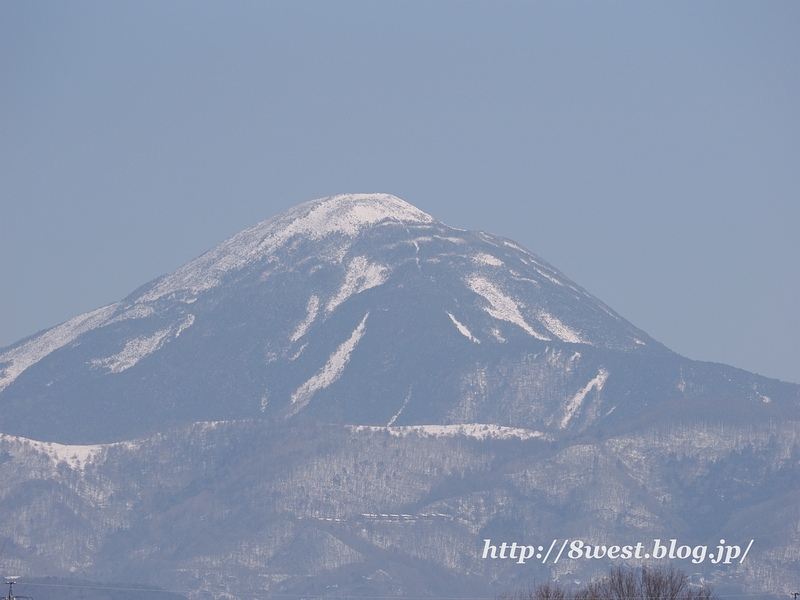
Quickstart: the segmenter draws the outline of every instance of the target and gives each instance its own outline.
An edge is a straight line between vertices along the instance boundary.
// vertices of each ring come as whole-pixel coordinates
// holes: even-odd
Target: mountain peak
[[[413,223],[432,223],[434,218],[408,203],[390,194],[376,193],[372,194],[341,194],[304,203],[279,216],[278,220],[285,225],[287,220],[292,220],[287,234],[303,233],[315,237],[321,237],[336,232],[354,236],[364,227],[373,225],[385,220]],[[263,222],[270,223],[272,220]]]
[[[169,294],[180,292],[192,295],[216,286],[225,273],[240,269],[250,262],[271,254],[294,239],[319,240],[334,234],[354,238],[363,230],[384,221],[404,223],[427,224],[435,222],[434,218],[410,204],[390,194],[376,193],[372,194],[341,194],[310,201],[296,206],[283,213],[243,230],[201,256],[161,279],[156,285],[137,301],[149,302]]]

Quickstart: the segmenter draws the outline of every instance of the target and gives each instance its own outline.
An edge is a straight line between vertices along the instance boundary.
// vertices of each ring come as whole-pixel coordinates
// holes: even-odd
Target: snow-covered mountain
[[[687,360],[665,348],[536,255],[497,235],[453,229],[390,194],[341,195],[309,202],[239,233],[185,266],[137,289],[130,296],[0,350],[0,475],[7,484],[0,494],[0,537],[7,545],[5,564],[34,575],[78,573],[98,579],[137,578],[200,592],[338,593],[448,595],[453,590],[492,592],[492,581],[523,582],[544,576],[584,577],[605,567],[574,562],[524,569],[480,558],[482,539],[560,539],[675,538],[713,544],[722,536],[762,536],[749,561],[736,568],[690,567],[739,588],[767,594],[780,582],[798,582],[799,494],[800,387],[720,365]]]
[[[183,267],[140,288],[124,300],[80,316],[8,348],[0,356],[0,430],[51,441],[88,443],[113,441],[150,432],[168,423],[267,417],[290,418],[303,413],[321,421],[365,425],[440,425],[486,423],[545,432],[582,431],[618,412],[639,411],[645,403],[697,395],[707,384],[693,381],[694,364],[671,353],[540,258],[508,240],[480,232],[454,230],[392,195],[342,195],[306,203],[238,234]],[[726,392],[762,401],[780,395],[774,382],[729,369],[720,382]],[[651,373],[647,378],[628,372],[632,364]]]

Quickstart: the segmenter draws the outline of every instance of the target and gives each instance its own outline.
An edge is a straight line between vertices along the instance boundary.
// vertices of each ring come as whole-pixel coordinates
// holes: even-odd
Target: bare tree
[[[609,574],[578,589],[569,589],[556,582],[546,582],[525,590],[517,591],[511,595],[501,594],[497,599],[510,600],[720,600],[709,585],[697,587],[690,584],[688,574],[671,566],[665,567],[659,566],[650,568],[645,566],[640,569],[632,569],[621,567],[611,567]]]

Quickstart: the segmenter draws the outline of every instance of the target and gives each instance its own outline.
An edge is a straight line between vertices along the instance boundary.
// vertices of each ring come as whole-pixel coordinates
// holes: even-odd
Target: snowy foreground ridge
[[[469,437],[480,440],[489,439],[553,439],[542,432],[490,424],[468,423],[455,425],[424,425],[393,427],[389,426],[351,426],[353,431],[385,432],[395,436],[403,437],[414,434],[425,437],[451,437],[460,436]]]
[[[59,464],[64,463],[72,470],[83,471],[89,464],[102,462],[107,456],[108,450],[116,448],[128,451],[134,451],[146,443],[143,439],[108,444],[72,445],[34,440],[0,433],[0,447],[21,447],[30,452],[35,453],[52,461],[51,466],[53,473]],[[457,425],[428,425],[397,427],[363,426],[349,426],[352,432],[381,432],[400,437],[415,435],[426,437],[461,437],[479,440],[492,439],[501,440],[506,439],[552,439],[548,435],[540,432],[488,424],[469,423]],[[235,422],[194,423],[194,429],[198,431],[235,426]]]

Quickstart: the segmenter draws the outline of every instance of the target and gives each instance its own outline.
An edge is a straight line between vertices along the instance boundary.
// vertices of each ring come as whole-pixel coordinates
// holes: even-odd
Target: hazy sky
[[[0,3],[0,347],[122,297],[149,280],[176,268],[240,230],[303,201],[342,192],[391,192],[454,227],[488,230],[522,243],[668,347],[690,358],[726,363],[773,377],[800,383],[800,3],[796,2],[343,2],[40,2],[7,0]]]

